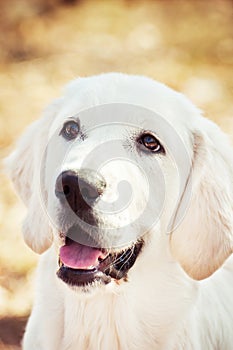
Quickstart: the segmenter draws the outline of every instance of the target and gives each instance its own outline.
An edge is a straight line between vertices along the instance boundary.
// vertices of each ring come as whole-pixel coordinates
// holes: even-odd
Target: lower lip
[[[98,281],[104,283],[102,284],[107,284],[111,282],[111,277],[106,275],[102,272],[95,268],[89,270],[75,269],[70,268],[63,265],[64,266],[61,266],[57,272],[57,276],[63,281],[68,284],[74,286],[84,286],[93,282],[94,282]]]

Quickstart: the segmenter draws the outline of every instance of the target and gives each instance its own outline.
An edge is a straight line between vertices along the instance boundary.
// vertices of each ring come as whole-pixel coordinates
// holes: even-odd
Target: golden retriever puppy
[[[215,124],[202,116],[200,111],[182,95],[160,83],[145,77],[110,73],[88,78],[80,78],[70,83],[65,90],[63,96],[52,103],[41,118],[30,126],[20,140],[15,150],[6,161],[10,176],[28,211],[23,227],[23,233],[26,243],[36,252],[41,254],[38,271],[35,301],[23,341],[23,350],[233,350],[233,261],[231,256],[233,248],[233,150],[227,138]]]

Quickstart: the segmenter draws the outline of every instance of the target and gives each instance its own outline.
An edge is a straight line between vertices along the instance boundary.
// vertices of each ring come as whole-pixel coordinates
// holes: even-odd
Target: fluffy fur
[[[147,350],[231,350],[233,345],[233,260],[231,255],[233,250],[233,151],[227,138],[215,124],[201,116],[201,112],[182,95],[155,81],[142,77],[119,74],[106,74],[89,78],[81,78],[74,81],[67,87],[63,96],[52,104],[46,111],[44,116],[29,127],[19,142],[15,150],[6,161],[10,176],[29,211],[24,223],[23,230],[25,241],[35,251],[42,254],[39,262],[35,301],[23,341],[24,350]],[[171,234],[167,234],[167,228],[174,211],[169,209],[161,218],[159,224],[146,235],[143,250],[128,275],[128,281],[113,281],[108,285],[85,292],[72,289],[56,277],[59,242],[58,233],[49,220],[41,204],[39,180],[52,160],[51,153],[55,159],[59,157],[59,151],[55,148],[49,151],[46,160],[44,154],[48,141],[67,116],[73,115],[87,108],[108,103],[122,103],[138,105],[162,115],[175,129],[182,139],[191,159],[190,170],[193,176],[186,181],[192,181],[192,194],[190,203],[184,217]],[[166,169],[168,186],[173,192],[172,171],[168,159],[166,164],[162,165]],[[53,191],[53,184],[49,185],[45,180],[41,190],[46,192]],[[181,198],[175,212],[179,211]],[[54,143],[59,146],[55,135]]]

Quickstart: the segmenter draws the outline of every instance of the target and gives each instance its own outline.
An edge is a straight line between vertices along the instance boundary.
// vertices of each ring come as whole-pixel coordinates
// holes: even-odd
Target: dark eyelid
[[[158,135],[153,131],[146,129],[144,131],[143,129],[137,137],[137,140],[139,140],[142,136],[146,134],[150,134],[151,136],[156,138],[156,139],[160,140]]]
[[[155,132],[151,132],[153,131],[146,129],[148,130],[142,130],[138,136],[136,138],[136,142],[140,142],[141,137],[144,135],[148,134],[155,138],[160,142],[160,140],[158,136]]]

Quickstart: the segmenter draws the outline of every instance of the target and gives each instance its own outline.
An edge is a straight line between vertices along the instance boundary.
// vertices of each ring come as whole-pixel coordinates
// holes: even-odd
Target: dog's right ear
[[[48,249],[52,241],[52,235],[49,226],[49,222],[41,201],[40,175],[42,163],[41,162],[47,145],[49,129],[60,104],[60,100],[56,100],[53,104],[51,104],[45,112],[42,118],[36,121],[29,126],[19,140],[14,151],[5,159],[5,168],[14,185],[17,192],[28,209],[28,212],[23,225],[23,234],[26,242],[35,252],[40,253]]]

